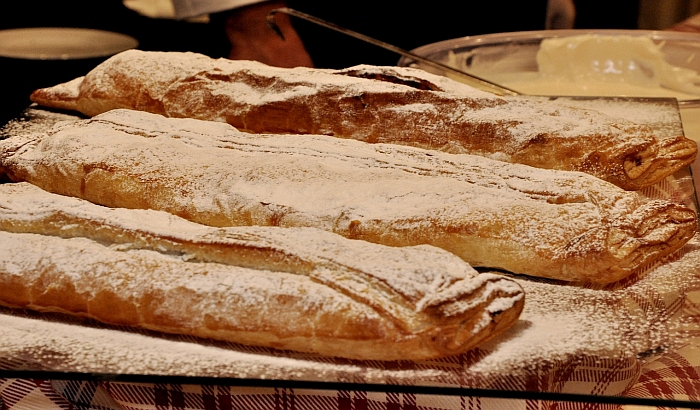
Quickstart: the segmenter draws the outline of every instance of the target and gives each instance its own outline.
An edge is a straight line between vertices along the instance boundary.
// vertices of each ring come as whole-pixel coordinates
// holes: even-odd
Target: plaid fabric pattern
[[[51,382],[47,380],[4,379],[3,379],[0,379],[0,409],[5,410],[71,410],[74,408],[70,402],[62,396],[51,386]]]
[[[700,379],[698,371],[700,367],[700,353],[697,346],[687,346],[677,351],[664,355],[649,365],[641,376],[639,382],[627,393],[633,397],[639,397],[650,396],[672,400],[685,400],[700,397]]]
[[[700,288],[689,291],[683,307],[682,326],[679,330],[678,335],[686,344],[670,352],[666,352],[648,360],[637,382],[625,395],[632,397],[655,397],[671,400],[694,401],[700,402]]]
[[[129,383],[118,382],[104,383],[85,381],[53,382],[53,386],[48,382],[7,379],[3,381],[2,395],[4,402],[3,410],[58,410],[65,409],[88,410],[315,410],[637,410],[648,407],[629,406],[612,403],[598,403],[579,401],[560,401],[464,396],[425,395],[406,393],[293,389],[281,388],[262,388],[203,385]],[[647,378],[631,390],[640,393],[651,386],[650,391],[662,386],[671,390],[675,384],[685,385],[688,380],[680,378],[662,380],[650,378],[657,372],[652,370]],[[13,386],[8,391],[7,383]],[[698,400],[697,389],[693,389]]]

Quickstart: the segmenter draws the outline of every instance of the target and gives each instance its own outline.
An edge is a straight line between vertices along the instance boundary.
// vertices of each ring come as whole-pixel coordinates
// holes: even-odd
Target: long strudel
[[[93,116],[115,108],[133,108],[172,117],[188,117],[229,123],[242,130],[259,133],[323,134],[372,142],[394,143],[480,155],[508,162],[521,163],[542,168],[582,171],[604,179],[626,189],[635,190],[652,184],[693,162],[698,151],[695,142],[684,137],[657,138],[648,127],[590,110],[568,107],[553,102],[516,97],[498,97],[445,78],[408,68],[360,66],[338,71],[303,68],[288,69],[269,67],[255,62],[214,59],[193,53],[165,53],[130,50],[108,60],[83,77],[70,82],[33,92],[32,100],[44,106],[75,110]]]
[[[675,251],[693,236],[697,225],[695,211],[670,201],[652,200],[583,173],[547,170],[468,155],[455,155],[391,144],[372,144],[323,136],[257,135],[240,132],[227,124],[189,119],[174,119],[132,110],[114,110],[91,119],[59,124],[49,132],[0,140],[0,173],[15,181],[28,181],[49,191],[85,199],[105,206],[162,210],[202,224],[214,226],[259,225],[318,228],[352,238],[393,246],[431,244],[453,252],[474,266],[505,269],[512,272],[570,281],[612,282],[625,277],[638,267]]]
[[[214,228],[192,223],[161,211],[110,209],[81,200],[49,193],[27,183],[0,184],[0,305],[83,315],[103,322],[266,347],[272,347],[356,359],[383,360],[423,360],[461,353],[507,329],[517,320],[525,302],[522,288],[510,278],[490,273],[480,274],[457,257],[432,246],[397,248],[350,240],[334,234],[311,228],[246,227]]]

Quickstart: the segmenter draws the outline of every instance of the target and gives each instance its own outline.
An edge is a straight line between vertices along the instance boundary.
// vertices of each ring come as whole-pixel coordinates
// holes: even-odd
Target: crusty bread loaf
[[[451,251],[473,265],[503,269],[513,272],[562,280],[607,283],[624,278],[640,266],[675,251],[691,238],[697,225],[695,212],[681,205],[659,200],[650,200],[583,173],[545,170],[468,155],[455,155],[390,144],[368,144],[357,141],[320,136],[254,135],[240,132],[226,124],[188,119],[174,119],[132,110],[114,110],[88,120],[58,124],[51,132],[0,140],[0,169],[13,181],[28,181],[52,192],[78,197],[106,206],[162,210],[202,224],[214,226],[265,225],[288,227],[315,227],[351,238],[395,246],[430,244]]]
[[[357,359],[382,360],[422,360],[461,353],[494,336],[514,324],[524,305],[523,289],[511,279],[491,273],[480,274],[454,255],[430,246],[394,248],[349,239],[311,228],[290,229],[271,227],[214,228],[195,224],[160,211],[109,209],[81,200],[48,193],[27,183],[0,184],[0,305],[83,315],[105,322],[180,334]]]
[[[91,116],[117,108],[131,108],[173,117],[186,117],[226,122],[242,130],[259,133],[323,134],[372,142],[385,142],[474,154],[542,168],[583,171],[632,191],[650,185],[692,163],[698,153],[695,142],[684,137],[657,138],[648,127],[590,110],[568,107],[554,102],[517,97],[498,97],[445,78],[408,68],[360,66],[338,71],[302,68],[288,69],[270,67],[250,61],[216,60],[193,53],[164,53],[129,50],[104,62],[83,78],[34,92],[31,99],[44,106],[75,110]]]

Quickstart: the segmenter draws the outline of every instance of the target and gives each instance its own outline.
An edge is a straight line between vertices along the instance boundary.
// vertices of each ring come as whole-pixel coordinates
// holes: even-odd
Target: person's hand
[[[284,35],[284,40],[267,25],[266,17],[271,10],[282,7],[286,7],[285,1],[266,1],[237,9],[232,11],[225,21],[226,33],[231,44],[229,58],[237,60],[255,60],[269,65],[281,67],[293,67],[300,66],[313,67],[313,63],[300,38],[292,26],[288,15],[278,12],[275,17],[277,25]]]

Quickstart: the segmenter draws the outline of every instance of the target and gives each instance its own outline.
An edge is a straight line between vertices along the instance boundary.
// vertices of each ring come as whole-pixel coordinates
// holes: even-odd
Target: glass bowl
[[[615,36],[619,38],[626,36],[645,36],[651,39],[655,45],[659,45],[665,62],[673,66],[700,72],[700,34],[668,31],[622,30],[549,30],[543,31],[500,33],[459,38],[429,44],[412,50],[413,53],[473,74],[488,81],[531,95],[576,95],[621,96],[622,92],[616,87],[605,88],[594,93],[584,91],[582,87],[554,92],[532,92],[532,86],[526,92],[510,84],[516,79],[515,83],[537,78],[539,71],[537,56],[542,40],[585,35],[608,36]],[[700,95],[679,94],[672,92],[666,93],[662,90],[644,90],[636,89],[625,96],[642,97],[676,97],[681,105],[700,105]],[[399,60],[398,66],[415,66],[437,74],[450,75],[436,68],[425,66],[405,56]]]

